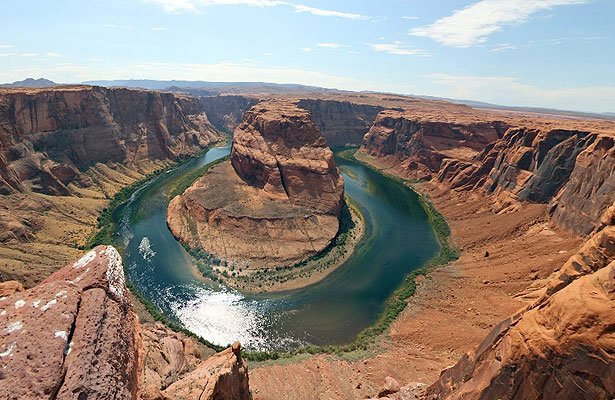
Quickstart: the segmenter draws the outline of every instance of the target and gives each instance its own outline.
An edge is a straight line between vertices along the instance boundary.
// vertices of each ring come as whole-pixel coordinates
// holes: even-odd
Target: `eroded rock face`
[[[408,176],[421,179],[432,179],[440,171],[443,161],[448,158],[464,160],[470,160],[491,143],[502,137],[508,126],[504,123],[496,120],[484,121],[468,119],[450,120],[432,119],[428,117],[422,117],[406,111],[394,110],[385,110],[378,115],[374,124],[363,139],[362,150],[370,155],[386,159],[390,158],[396,162],[401,162]]]
[[[590,146],[586,148],[577,156],[574,168],[566,184],[551,203],[552,220],[556,225],[580,235],[586,235],[599,227],[600,216],[613,200],[615,189],[615,137],[602,135],[598,135]]]
[[[238,344],[210,358],[213,352],[185,335],[174,332],[160,324],[140,326],[131,304],[119,253],[112,246],[99,246],[76,261],[59,270],[34,288],[25,291],[17,281],[0,283],[0,399],[137,399],[152,400],[192,398],[203,400],[226,399],[251,400],[248,384],[247,364],[242,360]]]
[[[339,214],[343,192],[343,182],[335,164],[332,151],[328,148],[321,133],[311,120],[309,113],[292,104],[283,102],[268,101],[259,103],[246,113],[242,124],[235,130],[231,155],[231,163],[238,176],[252,186],[257,187],[271,194],[288,198],[291,203],[307,207],[328,214]]]
[[[499,324],[475,350],[465,356],[453,367],[443,372],[439,380],[428,389],[426,399],[493,399],[497,398],[516,399],[611,399],[615,394],[615,337],[612,333],[615,329],[615,232],[613,225],[608,225],[597,233],[550,279],[542,296],[533,304]],[[614,212],[610,211],[605,220],[612,221]]]
[[[217,127],[231,132],[243,121],[243,114],[259,101],[249,97],[238,95],[219,95],[217,96],[209,96],[201,97],[200,100],[204,110],[211,121]]]
[[[205,348],[194,339],[180,333],[174,332],[160,323],[142,325],[143,353],[143,368],[141,372],[141,399],[146,400],[162,399],[162,391],[175,382],[199,366],[208,356],[212,355],[213,351]]]
[[[379,112],[384,111],[383,107],[362,104],[358,104],[345,101],[310,99],[302,99],[297,102],[298,107],[308,110],[313,119],[325,138],[329,146],[357,145],[361,144],[364,136],[373,124]]]
[[[174,383],[163,392],[163,400],[215,400],[220,399],[251,400],[252,396],[249,389],[248,373],[246,364],[241,357],[239,343],[237,342],[231,347],[209,358],[202,363],[193,371],[182,379]]]
[[[16,293],[0,300],[0,390],[0,397],[8,399],[33,399],[46,398],[67,399],[80,398],[97,399],[108,398],[137,399],[140,335],[138,321],[128,300],[120,254],[112,247],[99,246],[85,255],[79,260],[59,270],[33,289]]]
[[[55,195],[70,195],[69,184],[88,186],[88,179],[78,170],[100,163],[116,162],[129,164],[147,159],[172,159],[201,150],[218,137],[202,110],[198,100],[166,93],[129,89],[77,86],[42,89],[5,89],[0,91],[0,194],[28,190]]]
[[[234,265],[256,268],[291,265],[323,250],[338,232],[341,204],[343,197],[343,180],[336,167],[331,150],[326,145],[322,136],[311,120],[308,113],[291,103],[279,102],[262,102],[246,113],[245,121],[236,129],[230,161],[214,167],[191,187],[169,204],[167,222],[174,235],[191,246],[200,248]]]

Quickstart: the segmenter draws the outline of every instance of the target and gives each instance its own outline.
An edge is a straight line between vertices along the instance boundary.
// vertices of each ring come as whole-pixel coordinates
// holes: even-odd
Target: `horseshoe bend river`
[[[344,179],[346,192],[360,208],[366,222],[365,233],[349,260],[319,283],[301,289],[280,293],[244,294],[218,284],[196,279],[194,261],[166,227],[167,194],[179,178],[205,165],[228,155],[231,146],[211,148],[204,154],[151,179],[133,194],[128,202],[117,211],[114,217],[119,223],[117,243],[125,249],[123,256],[127,279],[167,317],[214,344],[226,345],[238,339],[244,347],[253,350],[287,350],[306,344],[325,345],[350,343],[360,331],[376,321],[388,297],[402,282],[408,273],[420,267],[438,253],[439,245],[432,227],[416,193],[396,181],[374,171],[359,163],[336,156],[336,161]]]

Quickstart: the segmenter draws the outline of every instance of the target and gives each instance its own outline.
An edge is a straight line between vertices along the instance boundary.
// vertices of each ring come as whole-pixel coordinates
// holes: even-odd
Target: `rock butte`
[[[200,248],[234,266],[256,268],[292,265],[322,251],[337,234],[343,194],[343,180],[337,169],[332,153],[318,129],[311,120],[308,112],[289,102],[267,101],[257,104],[245,113],[244,122],[235,129],[230,160],[214,167],[181,195],[172,200],[168,208],[167,221],[172,232],[180,240],[195,248]]]

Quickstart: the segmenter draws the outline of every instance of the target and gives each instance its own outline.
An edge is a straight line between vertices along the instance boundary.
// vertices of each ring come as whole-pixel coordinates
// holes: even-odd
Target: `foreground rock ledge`
[[[325,249],[337,233],[343,196],[343,180],[337,169],[332,153],[308,112],[291,103],[276,101],[265,101],[258,104],[246,113],[243,123],[235,130],[230,161],[214,167],[181,195],[172,200],[168,209],[167,222],[175,237],[194,248],[200,248],[233,266],[253,268],[269,268],[299,262]]]
[[[248,384],[247,366],[241,358],[239,344],[202,362],[191,371],[186,371],[184,357],[191,343],[178,341],[174,333],[159,329],[161,337],[149,337],[146,348],[142,339],[142,328],[133,310],[126,286],[121,257],[114,247],[99,246],[47,278],[39,285],[27,291],[13,290],[11,295],[0,298],[0,399],[139,399],[251,399]],[[162,354],[176,354],[165,368],[144,363],[156,349]],[[158,384],[162,387],[152,387],[152,376],[166,376],[163,370],[186,372],[183,377],[173,376]],[[16,287],[14,282],[2,286]],[[176,350],[170,349],[178,344],[182,347]]]

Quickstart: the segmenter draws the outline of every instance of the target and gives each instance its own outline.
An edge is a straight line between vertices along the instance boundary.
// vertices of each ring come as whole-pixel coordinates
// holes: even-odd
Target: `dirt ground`
[[[0,281],[17,279],[27,287],[31,287],[72,260],[76,259],[83,251],[78,248],[84,245],[97,228],[97,218],[109,201],[120,189],[146,177],[147,174],[169,165],[170,162],[159,161],[145,162],[128,167],[117,164],[113,165],[97,164],[84,173],[92,180],[93,185],[87,188],[80,188],[73,185],[68,187],[75,193],[71,196],[53,196],[37,193],[15,194],[0,198],[0,230],[10,229],[11,220],[25,221],[24,231],[32,237],[27,240],[0,240]]]
[[[527,300],[517,295],[529,286],[537,283],[563,264],[580,246],[581,240],[549,226],[545,205],[523,204],[519,210],[500,215],[493,212],[490,200],[482,194],[450,191],[431,183],[424,183],[416,188],[421,192],[427,194],[451,225],[453,242],[462,250],[459,261],[432,271],[427,278],[420,281],[417,293],[409,302],[408,306],[391,328],[388,337],[383,339],[378,352],[356,360],[341,359],[333,356],[314,356],[292,361],[271,362],[251,365],[250,383],[255,399],[361,399],[376,395],[383,387],[386,376],[391,376],[403,385],[412,382],[430,383],[436,380],[441,370],[452,365],[465,353],[478,344],[494,325],[523,306]]]

